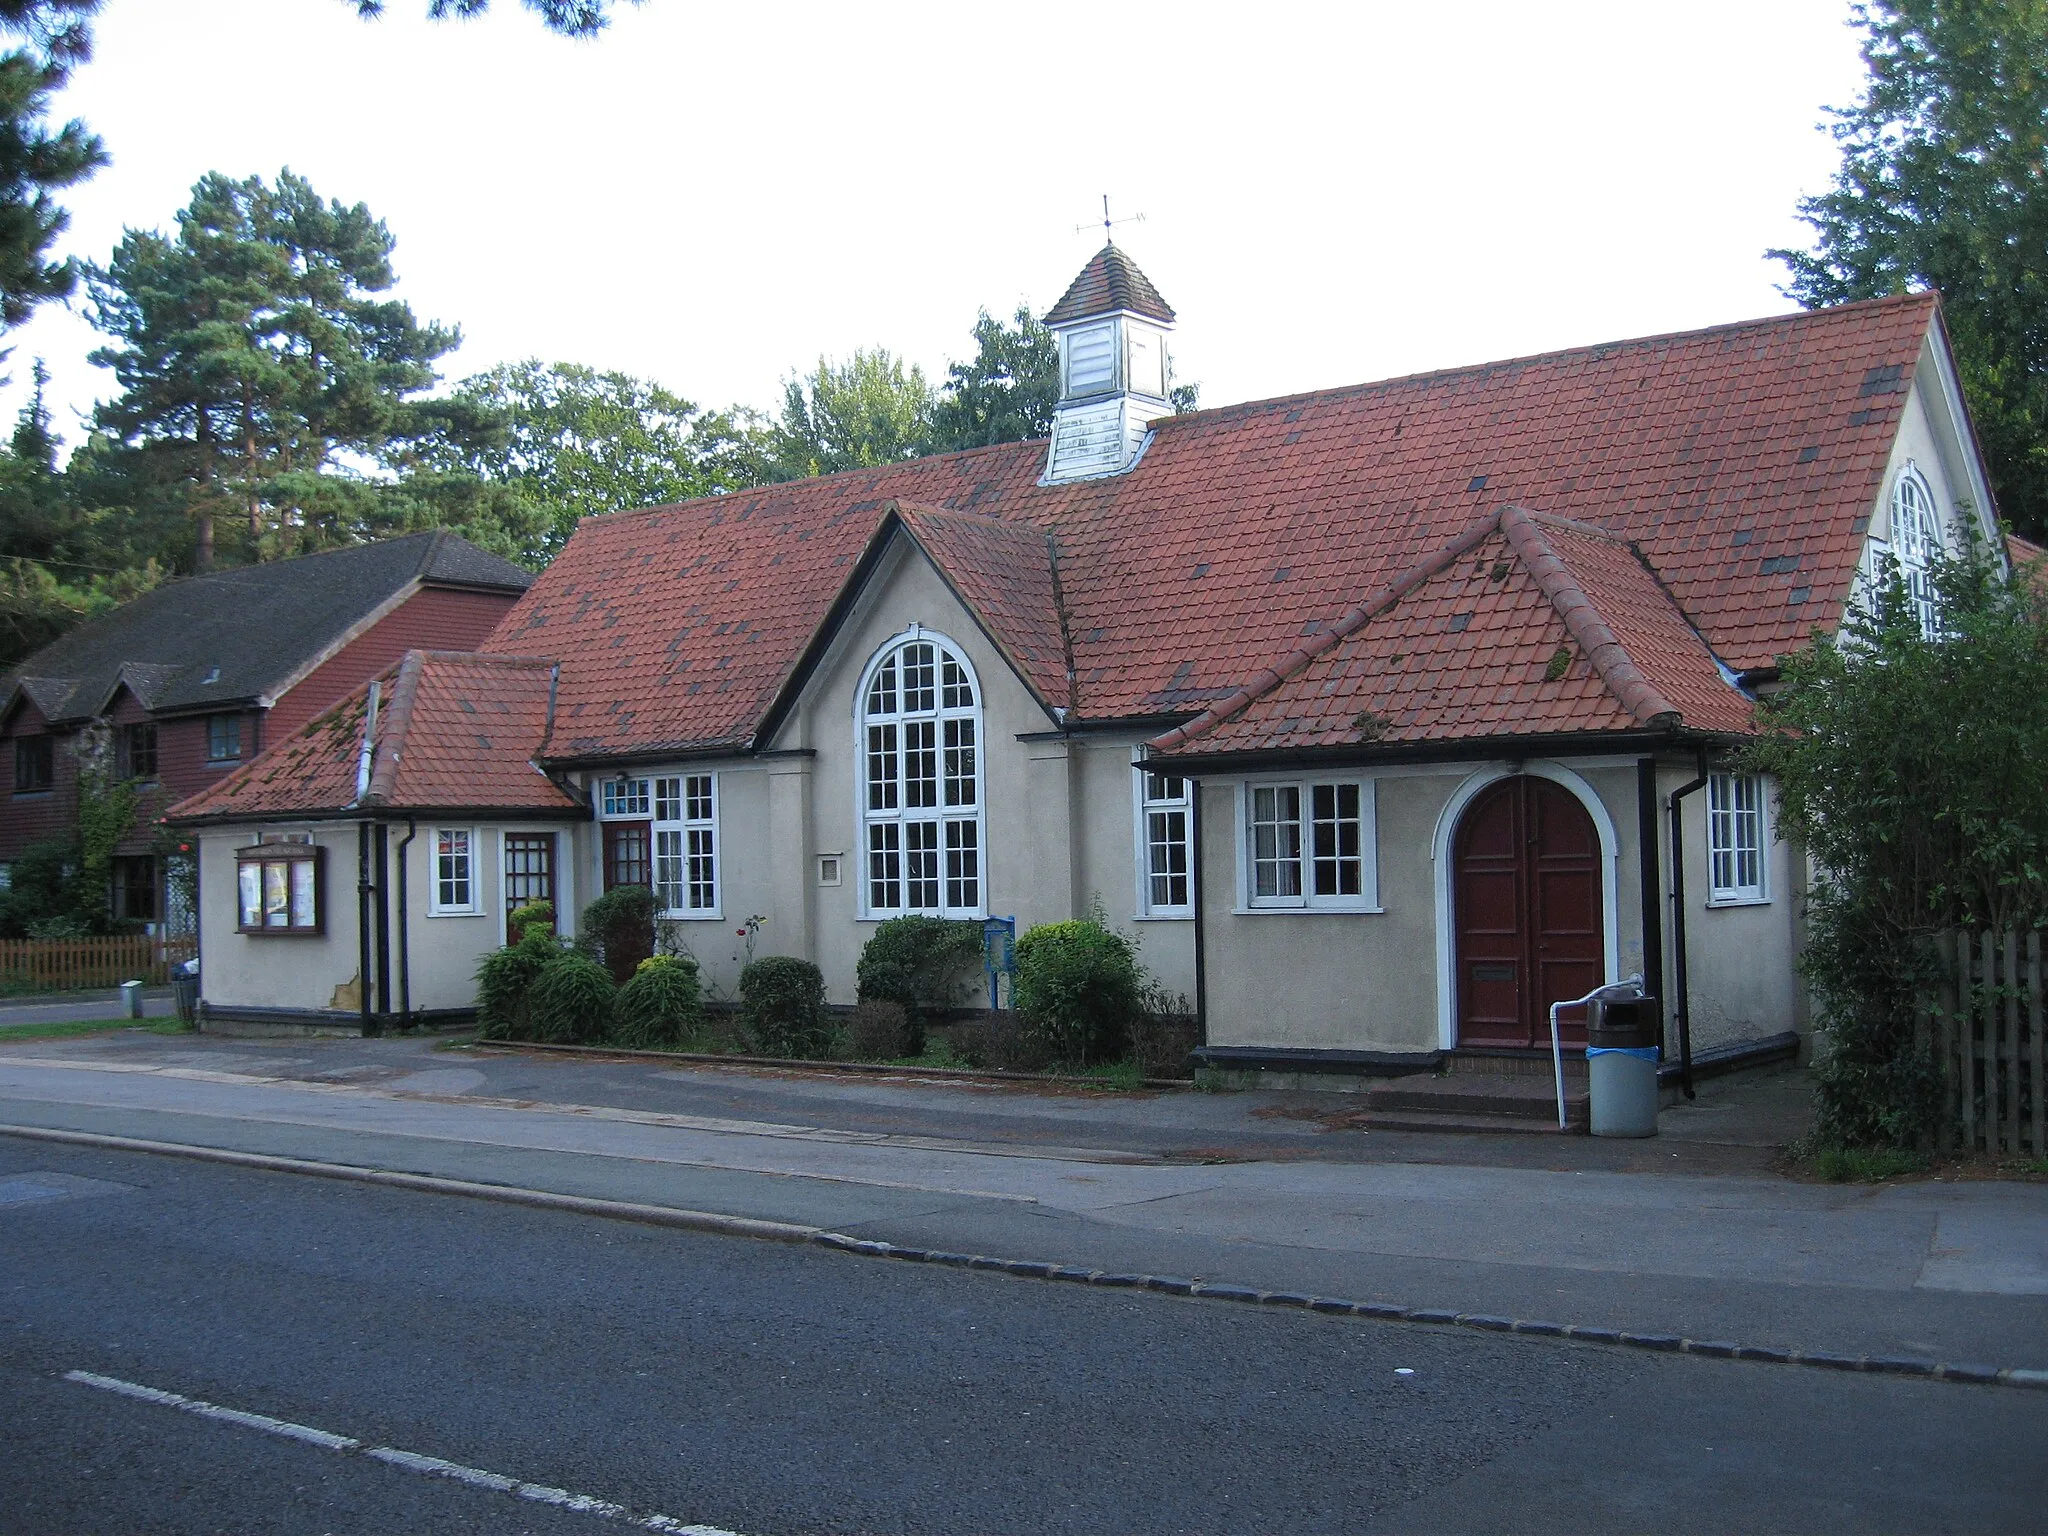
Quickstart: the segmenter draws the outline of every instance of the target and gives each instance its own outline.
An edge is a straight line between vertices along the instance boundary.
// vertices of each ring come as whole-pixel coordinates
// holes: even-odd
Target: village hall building
[[[420,651],[177,811],[200,847],[203,997],[209,1020],[309,1024],[459,1016],[513,906],[542,897],[571,915],[611,885],[649,884],[672,931],[728,993],[747,949],[814,959],[835,1002],[852,1001],[857,955],[879,921],[906,912],[1034,925],[1101,909],[1165,986],[1197,1005],[1211,1061],[1372,1071],[1548,1045],[1548,1005],[1637,972],[1701,1053],[1806,1030],[1797,954],[1805,860],[1774,833],[1772,787],[1730,765],[1782,655],[1833,629],[1887,555],[1921,585],[1932,554],[1996,526],[1936,297],[1924,293],[1176,415],[1167,397],[1175,313],[1120,247],[1098,252],[1045,318],[1058,340],[1064,390],[1051,436],[586,520],[476,653]]]

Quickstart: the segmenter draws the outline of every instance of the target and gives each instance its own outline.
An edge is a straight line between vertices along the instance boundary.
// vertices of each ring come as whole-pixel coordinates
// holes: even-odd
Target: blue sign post
[[[1002,1007],[999,990],[1004,976],[1015,977],[1016,917],[991,917],[984,920],[982,927],[982,942],[985,974],[987,979],[990,1010]]]

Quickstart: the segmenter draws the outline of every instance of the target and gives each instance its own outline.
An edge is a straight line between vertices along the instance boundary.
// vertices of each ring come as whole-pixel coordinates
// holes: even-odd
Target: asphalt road
[[[1079,1288],[180,1161],[0,1139],[0,1404],[9,1432],[0,1467],[0,1530],[11,1532],[492,1532],[626,1529],[618,1522],[83,1386],[65,1373],[84,1371],[749,1536],[818,1532],[1855,1531],[2026,1531],[2048,1527],[2048,1394],[1638,1354]]]

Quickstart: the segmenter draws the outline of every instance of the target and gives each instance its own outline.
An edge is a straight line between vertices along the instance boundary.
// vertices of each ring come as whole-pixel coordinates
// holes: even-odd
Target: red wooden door
[[[1492,785],[1473,800],[1461,818],[1454,846],[1454,932],[1459,1046],[1547,1047],[1549,1004],[1583,995],[1605,980],[1599,842],[1591,817],[1567,789],[1541,777],[1516,776]],[[1564,1040],[1584,1044],[1583,1011],[1574,1009],[1561,1020]]]

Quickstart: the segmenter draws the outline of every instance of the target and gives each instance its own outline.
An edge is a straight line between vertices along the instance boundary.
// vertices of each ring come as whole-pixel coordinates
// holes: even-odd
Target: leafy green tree
[[[777,482],[901,461],[921,453],[930,433],[935,396],[921,369],[882,348],[859,349],[842,365],[821,357],[811,374],[787,380],[780,418],[768,431],[766,477]]]
[[[96,424],[111,440],[140,450],[146,481],[177,486],[194,531],[197,568],[212,568],[219,531],[230,516],[240,525],[237,554],[261,560],[361,538],[403,524],[403,513],[374,469],[381,459],[427,437],[488,436],[495,426],[466,402],[415,398],[438,381],[434,363],[459,344],[459,331],[417,321],[406,303],[391,298],[393,238],[365,206],[322,201],[307,181],[285,170],[273,188],[257,176],[237,182],[215,172],[200,180],[174,234],[128,230],[108,266],[91,270],[95,324],[112,339],[92,360],[112,370],[121,392],[97,411]]]
[[[1747,765],[1778,780],[1780,831],[1805,849],[1820,873],[1808,902],[1808,944],[1801,963],[1817,994],[1825,1051],[1817,1062],[1818,1135],[1837,1146],[1911,1146],[1933,1129],[1933,1067],[1914,1035],[1915,1015],[1939,975],[1930,938],[1946,929],[2026,929],[2048,920],[2048,742],[2048,602],[2037,571],[2008,571],[1989,549],[1972,548],[1932,572],[1936,622],[1930,637],[1895,566],[1880,584],[1869,612],[1853,607],[1838,638],[1822,637],[1781,663],[1784,684],[1762,711],[1767,733],[1747,752]]]
[[[947,380],[933,409],[927,450],[945,452],[1048,436],[1061,390],[1057,340],[1022,304],[1007,326],[982,309],[973,328],[977,354],[971,361],[950,363]]]
[[[444,476],[442,496],[467,485],[469,495],[503,492],[499,517],[521,516],[530,541],[517,555],[539,565],[558,551],[581,517],[678,501],[755,482],[741,450],[746,428],[729,413],[706,412],[661,385],[625,373],[533,359],[497,367],[465,380],[454,390],[454,400],[471,408],[475,418],[503,421],[503,435],[483,442],[432,440],[406,466],[408,488],[424,490],[426,473]],[[445,512],[435,520],[446,523],[463,521]]]
[[[1790,295],[1810,307],[1924,288],[1940,291],[1964,386],[2002,513],[2023,533],[2039,538],[2048,527],[2048,5],[2035,0],[1865,0],[1852,7],[1870,77],[1861,100],[1831,113],[1843,160],[1830,191],[1801,201],[1800,213],[1816,234],[1812,251],[1771,251],[1791,268]]]
[[[18,326],[40,301],[70,295],[77,276],[74,262],[52,259],[52,246],[68,224],[68,216],[53,195],[89,177],[107,158],[100,140],[76,120],[54,129],[48,122],[50,99],[65,82],[71,66],[89,56],[90,36],[86,23],[98,0],[0,0],[0,29],[28,43],[0,55],[0,327]]]

